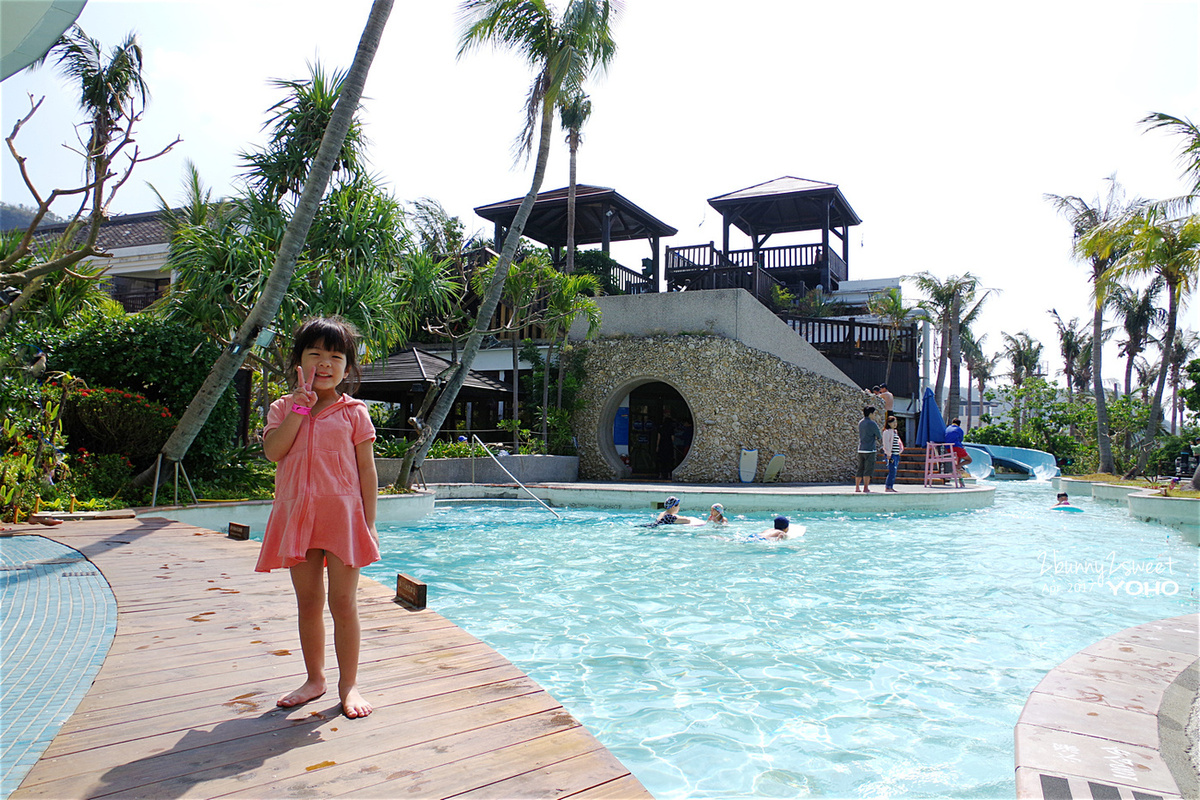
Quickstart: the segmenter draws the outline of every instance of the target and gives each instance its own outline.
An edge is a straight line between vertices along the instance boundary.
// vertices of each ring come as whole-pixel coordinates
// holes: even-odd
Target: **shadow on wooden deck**
[[[295,606],[287,573],[254,574],[257,543],[231,541],[221,534],[163,520],[79,521],[36,531],[85,553],[110,582],[118,603],[117,632],[108,656],[86,697],[11,797],[92,798],[113,795],[161,798],[204,797],[553,797],[620,798],[651,797],[630,772],[551,696],[492,649],[433,612],[398,606],[387,588],[364,577],[360,590],[363,639],[360,683],[377,711],[364,720],[341,717],[338,699],[331,693],[299,709],[277,709],[274,700],[304,681],[295,627]],[[331,644],[327,663],[336,664]]]

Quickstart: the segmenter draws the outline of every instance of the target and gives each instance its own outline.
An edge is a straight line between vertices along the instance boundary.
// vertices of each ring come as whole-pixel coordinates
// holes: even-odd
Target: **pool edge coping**
[[[1186,733],[1163,724],[1164,714],[1170,721],[1179,717],[1179,703],[1186,703],[1182,715],[1185,724],[1196,692],[1185,685],[1200,666],[1200,614],[1191,614],[1135,625],[1087,646],[1051,670],[1032,691],[1014,729],[1014,749],[1016,796],[1022,800],[1053,796],[1048,787],[1056,784],[1071,796],[1088,796],[1088,786],[1100,781],[1117,789],[1153,794],[1167,800],[1186,796],[1180,786],[1181,776],[1188,783],[1190,765],[1178,763],[1186,744]],[[1121,695],[1158,697],[1152,710],[1137,705],[1137,700],[1117,706],[1104,702],[1109,695]],[[1153,785],[1139,784],[1139,779],[1156,781]]]

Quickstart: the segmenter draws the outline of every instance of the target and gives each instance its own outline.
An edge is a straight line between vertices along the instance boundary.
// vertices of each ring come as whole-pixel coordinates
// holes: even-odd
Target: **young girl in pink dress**
[[[255,570],[262,572],[288,567],[298,604],[299,634],[307,675],[304,685],[277,700],[278,707],[291,708],[318,698],[326,691],[324,607],[326,570],[329,582],[328,595],[339,675],[338,692],[346,717],[363,718],[374,710],[356,688],[361,636],[356,597],[360,568],[380,559],[376,527],[377,475],[373,455],[374,428],[364,403],[344,393],[362,374],[356,362],[358,332],[340,317],[307,319],[297,330],[287,369],[295,372],[295,391],[271,404],[263,439],[265,457],[277,463],[275,499]]]

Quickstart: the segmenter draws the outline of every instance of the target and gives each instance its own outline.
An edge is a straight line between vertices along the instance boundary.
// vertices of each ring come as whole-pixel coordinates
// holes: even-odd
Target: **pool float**
[[[756,474],[758,461],[758,449],[748,449],[742,448],[738,469],[741,482],[748,483],[753,482]]]
[[[1077,506],[1064,505],[1062,506],[1055,506],[1050,508],[1051,511],[1068,512],[1082,513],[1085,510]]]
[[[771,457],[765,469],[763,480],[764,483],[769,483],[776,482],[783,467],[785,462],[785,455],[777,453]]]

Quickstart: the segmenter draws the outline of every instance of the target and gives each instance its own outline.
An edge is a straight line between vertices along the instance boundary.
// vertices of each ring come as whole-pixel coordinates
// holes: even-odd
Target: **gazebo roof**
[[[392,401],[399,395],[424,392],[428,385],[433,384],[437,376],[452,364],[448,360],[415,348],[400,352],[383,361],[363,366],[363,374],[359,389],[353,394],[361,400]],[[510,395],[512,390],[510,385],[470,370],[458,396],[468,398],[493,397],[499,395]]]
[[[748,236],[822,229],[826,223],[826,207],[829,209],[828,223],[832,227],[845,227],[861,224],[861,220],[845,199],[837,185],[789,176],[784,177],[708,199],[709,204]]]
[[[612,211],[609,241],[624,241],[673,236],[677,230],[656,218],[611,188],[579,184],[576,188],[576,227],[575,240],[577,245],[602,243],[603,239],[603,220],[605,212]],[[566,213],[568,187],[558,189],[539,193],[523,232],[524,236],[551,247],[566,246]],[[506,227],[510,226],[523,199],[519,197],[506,201],[475,207],[475,212],[486,219]]]

